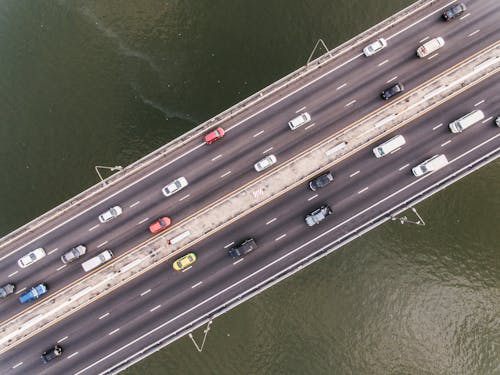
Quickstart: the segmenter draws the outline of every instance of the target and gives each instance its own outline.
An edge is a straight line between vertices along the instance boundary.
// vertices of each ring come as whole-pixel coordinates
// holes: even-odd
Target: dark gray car
[[[381,93],[381,97],[385,100],[387,100],[393,96],[400,93],[404,91],[404,86],[400,81],[392,86],[386,89]]]
[[[329,171],[315,178],[309,182],[309,186],[312,191],[315,191],[320,188],[324,187],[333,181],[333,177],[332,173]]]
[[[4,298],[9,295],[13,293],[15,290],[15,285],[10,283],[0,287],[0,298]]]
[[[236,258],[249,253],[254,250],[257,246],[253,238],[249,238],[238,245],[234,247],[231,248],[228,252],[228,253],[231,257]]]

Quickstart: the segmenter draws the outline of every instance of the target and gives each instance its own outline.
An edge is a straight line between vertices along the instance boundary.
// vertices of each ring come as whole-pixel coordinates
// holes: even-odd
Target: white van
[[[412,169],[413,174],[418,177],[431,172],[436,171],[447,165],[448,161],[445,155],[441,154],[438,154],[423,162]]]
[[[305,112],[289,121],[288,124],[291,130],[294,130],[299,127],[311,121],[311,117],[309,113],[307,112]]]
[[[449,124],[449,128],[452,133],[459,133],[463,131],[471,126],[484,119],[484,113],[480,110],[475,110],[471,112],[456,120]]]
[[[381,144],[374,148],[373,147],[373,152],[376,157],[379,158],[390,153],[400,147],[406,143],[405,139],[402,135],[398,135]]]
[[[442,37],[438,37],[433,39],[432,39],[420,46],[417,50],[417,56],[420,58],[426,57],[428,55],[434,52],[440,48],[444,46],[445,43]]]
[[[113,254],[110,250],[106,250],[104,251],[98,255],[82,263],[82,267],[85,272],[88,272],[104,263],[108,261],[113,258]]]

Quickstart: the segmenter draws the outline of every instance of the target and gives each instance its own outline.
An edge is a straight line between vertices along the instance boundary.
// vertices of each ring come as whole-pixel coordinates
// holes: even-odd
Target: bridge
[[[59,341],[65,347],[62,360],[50,362],[49,372],[95,373],[119,371],[200,326],[356,238],[498,157],[500,141],[495,119],[499,114],[498,72],[500,65],[498,6],[493,2],[474,3],[462,17],[447,24],[438,19],[446,2],[418,2],[294,72],[98,184],[6,236],[0,240],[2,280],[16,284],[18,293],[42,280],[49,286],[49,293],[30,305],[20,305],[12,295],[3,302],[0,347],[3,373],[24,373],[38,369],[40,349]],[[475,109],[481,109],[485,118],[462,134],[450,133],[448,123]],[[448,165],[417,179],[410,169],[435,154],[446,154]],[[397,134],[403,135],[407,143],[382,158],[374,158],[372,148]],[[228,248],[251,236],[259,246],[252,254],[235,260],[227,255]],[[116,258],[86,274],[79,264],[109,247]],[[311,228],[304,223],[304,216],[325,203],[334,211],[325,221]],[[439,35],[446,41],[445,46],[423,59],[416,58],[416,47]],[[37,247],[43,247],[48,255],[27,268],[18,268],[17,259]],[[79,242],[86,245],[88,253],[80,260],[64,265],[58,258]],[[310,179],[330,169],[335,177],[329,186],[313,192],[307,186]],[[165,198],[161,188],[176,177],[184,176],[190,184],[174,195]],[[172,270],[172,261],[192,250],[197,254],[197,261],[182,272]],[[381,89],[403,81],[406,91],[384,103],[379,96]],[[148,230],[149,223],[162,216],[171,217],[173,226],[153,236]],[[361,49],[380,36],[387,40],[388,46],[373,56],[365,57]],[[98,214],[118,204],[124,212],[111,222],[99,223]],[[253,163],[272,153],[278,162],[259,174],[253,168]],[[226,136],[212,144],[203,143],[203,135],[219,126],[225,128]],[[286,124],[289,120],[306,111],[312,120],[292,132]]]

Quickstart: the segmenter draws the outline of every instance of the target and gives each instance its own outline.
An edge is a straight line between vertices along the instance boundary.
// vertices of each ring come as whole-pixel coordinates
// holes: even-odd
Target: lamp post
[[[405,216],[400,217],[392,216],[391,215],[391,220],[396,221],[394,220],[399,220],[401,224],[402,224],[406,223],[419,225],[424,226],[426,225],[423,219],[418,213],[414,207],[411,208],[414,213],[415,213],[419,220],[415,222],[410,220]]]
[[[99,177],[101,181],[105,186],[106,184],[106,183],[103,179],[99,171],[99,169],[106,169],[112,171],[118,171],[123,169],[123,167],[121,166],[107,167],[109,166],[95,166],[95,170]]]

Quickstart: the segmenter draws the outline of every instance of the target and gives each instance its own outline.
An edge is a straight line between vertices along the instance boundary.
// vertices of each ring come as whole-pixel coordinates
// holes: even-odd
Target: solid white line
[[[432,128],[432,130],[435,130],[443,125],[443,123],[441,123]]]
[[[357,171],[353,173],[349,176],[350,178],[360,173],[359,169],[358,171]]]
[[[491,120],[492,120],[493,117],[491,116],[482,121],[482,123],[485,123]]]
[[[451,143],[451,139],[445,142],[446,143],[441,144],[441,147],[443,147],[448,144]]]
[[[78,354],[78,352],[74,352],[76,353],[73,353],[67,357],[69,359]]]
[[[240,259],[234,262],[233,261],[233,265],[235,265],[241,262],[241,260],[242,262],[244,258],[240,258]]]
[[[63,265],[56,269],[56,271],[59,271],[67,266],[65,263],[64,265]]]
[[[297,114],[302,112],[302,111],[306,109],[306,106],[301,107],[303,108],[298,109],[295,113],[297,113]]]
[[[98,245],[97,244],[97,248],[99,248],[107,244],[108,242],[109,241],[104,241],[104,242]],[[144,220],[138,223],[140,224],[147,220],[146,218],[145,220]]]
[[[428,56],[428,60],[430,60],[437,56],[438,56],[439,53],[436,53],[434,54],[429,57]]]
[[[361,190],[357,192],[359,193],[357,194],[360,194],[369,189],[367,188],[369,187],[366,187]]]
[[[235,242],[234,241],[224,246],[224,250],[225,249],[233,245]]]
[[[154,308],[150,309],[150,312],[152,312],[156,310],[162,306],[160,305],[155,306]]]
[[[318,194],[316,194],[307,199],[309,201],[310,201],[318,196]]]
[[[92,227],[87,231],[91,231],[97,228],[98,226],[99,228],[99,224],[98,224],[93,227]]]
[[[120,328],[118,328],[114,330],[109,333],[108,334],[108,335],[112,335],[120,330]]]
[[[428,36],[426,36],[426,37],[422,39],[417,43],[421,44],[427,40],[431,38]]]
[[[182,201],[190,196],[190,194],[188,194],[179,199],[179,201]]]
[[[471,15],[471,13],[468,13],[459,18],[461,20],[462,20]]]
[[[390,60],[387,59],[378,64],[379,67],[385,64]]]
[[[231,171],[229,171],[220,176],[220,178],[223,178],[231,173]]]
[[[277,220],[277,218],[276,217],[272,219],[267,222],[266,221],[266,225],[268,225]]]
[[[399,77],[397,76],[395,76],[391,78],[387,81],[386,82],[386,83],[390,83],[390,82],[395,80]]]
[[[192,266],[188,266],[188,267],[182,270],[181,272],[184,272],[192,268]]]
[[[481,104],[482,104],[486,101],[484,99],[478,102],[479,103],[474,104],[475,107],[480,105]]]
[[[275,241],[278,241],[285,237],[286,237],[286,233],[279,236],[280,237],[275,238]]]
[[[18,363],[11,368],[14,369],[22,365],[23,363],[24,362],[20,362]]]
[[[16,291],[15,293],[16,295],[21,293],[26,290],[26,287],[23,287],[23,288]]]
[[[273,147],[271,147],[262,152],[262,154],[265,154],[273,149]]]
[[[141,201],[136,201],[136,202],[129,206],[129,208],[131,208],[141,203],[139,202]]]
[[[357,101],[355,99],[351,101],[344,106],[347,107],[355,103]]]
[[[151,289],[149,289],[145,291],[140,294],[140,296],[143,296],[149,293],[150,291],[151,293]]]
[[[191,285],[191,288],[195,288],[203,283],[201,281],[199,282],[198,283],[193,285],[192,287]]]
[[[304,129],[306,130],[316,125],[314,124],[316,123],[311,123],[311,124],[305,127]]]
[[[67,336],[64,337],[57,341],[57,343],[61,343],[69,337]]]
[[[110,313],[108,312],[104,314],[97,319],[101,320],[106,317],[110,315]]]
[[[474,35],[480,31],[480,29],[478,29],[468,35],[469,37]]]
[[[16,271],[8,275],[9,278],[13,276],[18,273],[18,270],[16,270]]]
[[[345,83],[336,88],[336,90],[342,89],[343,87],[347,86],[347,83]]]
[[[49,255],[57,251],[59,249],[57,248],[56,248],[52,250],[47,253],[47,255]]]
[[[261,131],[253,135],[254,138],[264,133],[264,130],[261,130]]]
[[[406,164],[404,165],[398,169],[400,171],[408,167],[409,165],[410,164]]]
[[[213,161],[214,161],[220,158],[221,156],[222,158],[222,154],[220,154],[215,157],[210,160]]]

